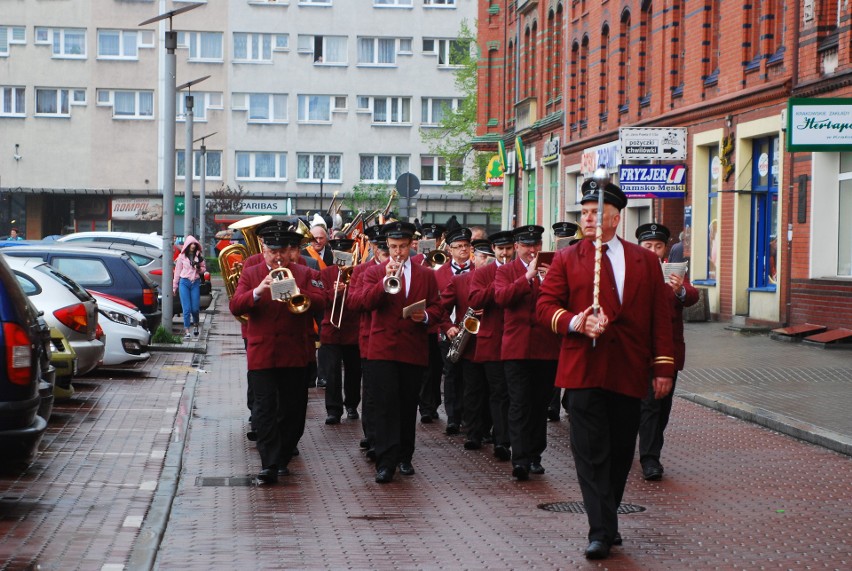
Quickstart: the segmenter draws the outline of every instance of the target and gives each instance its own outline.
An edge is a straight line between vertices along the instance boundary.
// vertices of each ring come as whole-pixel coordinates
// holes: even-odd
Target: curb
[[[723,397],[717,393],[711,393],[707,396],[688,392],[678,389],[675,395],[692,402],[737,418],[757,424],[778,432],[812,444],[817,445],[848,456],[852,456],[852,438],[791,417],[770,411],[766,409]]]

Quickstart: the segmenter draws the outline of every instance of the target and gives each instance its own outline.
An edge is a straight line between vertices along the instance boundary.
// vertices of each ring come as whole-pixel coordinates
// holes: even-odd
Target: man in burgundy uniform
[[[252,418],[257,430],[257,447],[260,454],[262,468],[258,476],[259,484],[276,483],[278,476],[289,474],[287,466],[304,428],[306,414],[308,390],[305,381],[305,370],[309,361],[309,349],[305,341],[310,312],[297,314],[290,311],[288,303],[273,300],[270,291],[272,279],[270,273],[273,268],[284,267],[290,270],[300,291],[309,298],[312,308],[322,308],[325,302],[321,282],[312,280],[307,267],[290,262],[291,252],[299,247],[301,235],[290,230],[290,224],[283,221],[269,221],[256,230],[263,241],[263,263],[243,269],[236,291],[230,302],[232,315],[248,315],[247,336],[248,380],[253,390]]]
[[[438,408],[442,402],[441,393],[441,381],[443,373],[444,364],[439,343],[439,335],[440,323],[432,323],[429,328],[429,364],[426,371],[420,393],[419,409],[422,423],[427,424],[439,418]],[[436,240],[436,246],[440,244],[446,228],[443,224],[431,223],[422,226],[421,233],[422,239]],[[423,264],[425,255],[419,254],[412,257],[412,262],[416,264]]]
[[[659,460],[664,441],[664,431],[669,421],[678,371],[683,369],[685,362],[685,344],[683,332],[683,308],[695,304],[699,298],[699,293],[691,284],[685,274],[673,273],[663,278],[672,291],[667,291],[672,307],[672,324],[675,364],[675,371],[672,384],[672,390],[663,399],[655,399],[652,385],[642,403],[639,433],[639,444],[640,462],[645,480],[656,481],[662,479],[663,467]],[[671,230],[659,223],[648,223],[637,228],[636,233],[639,245],[654,252],[662,261],[665,257]]]
[[[639,423],[641,400],[648,392],[648,378],[652,376],[656,399],[665,396],[671,389],[674,364],[670,311],[671,307],[660,272],[659,260],[650,251],[616,237],[621,212],[628,200],[617,185],[590,179],[583,184],[584,195],[581,201],[581,228],[585,239],[558,252],[543,284],[537,307],[538,322],[562,337],[556,385],[568,389],[568,398],[571,446],[589,523],[587,559],[601,559],[609,556],[611,546],[621,544],[616,511],[621,501],[634,454]],[[595,235],[598,213],[598,192],[603,192],[605,204],[601,226],[605,250],[601,261],[599,313],[595,315],[592,308],[595,265]]]

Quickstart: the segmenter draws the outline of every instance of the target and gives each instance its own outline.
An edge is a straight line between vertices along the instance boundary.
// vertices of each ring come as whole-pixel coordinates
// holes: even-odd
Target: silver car
[[[41,311],[46,322],[61,331],[77,354],[77,374],[83,374],[95,368],[104,357],[104,344],[95,337],[98,324],[97,302],[89,293],[75,282],[42,261],[4,256],[6,261],[13,271],[24,292],[36,308]]]
[[[99,315],[99,323],[105,335],[105,351],[102,362],[103,367],[133,367],[151,357],[148,348],[151,335],[145,326],[145,317],[135,306],[124,300],[95,292],[90,292],[97,300]]]

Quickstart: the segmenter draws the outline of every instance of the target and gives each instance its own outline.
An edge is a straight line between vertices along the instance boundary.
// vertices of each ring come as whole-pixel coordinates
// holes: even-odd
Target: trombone
[[[270,286],[270,292],[273,300],[286,303],[290,312],[298,315],[306,312],[311,307],[311,302],[309,297],[301,293],[290,269],[285,267],[278,267],[271,270],[269,275],[272,279]]]
[[[356,242],[353,246],[352,259],[352,264],[348,266],[341,266],[334,283],[334,295],[333,302],[329,319],[330,324],[337,329],[341,328],[345,303],[348,291],[348,287],[354,267],[359,264],[360,248],[360,243]],[[338,289],[340,283],[343,283],[345,287],[340,297],[339,311],[337,311]]]
[[[402,288],[401,278],[404,266],[404,264],[400,263],[399,256],[395,261],[399,264],[397,270],[391,275],[386,275],[383,279],[383,288],[385,292],[394,295],[398,294]]]
[[[435,270],[439,269],[450,260],[446,250],[446,242],[443,238],[440,243],[436,248],[437,249],[431,251],[424,257],[423,264]]]

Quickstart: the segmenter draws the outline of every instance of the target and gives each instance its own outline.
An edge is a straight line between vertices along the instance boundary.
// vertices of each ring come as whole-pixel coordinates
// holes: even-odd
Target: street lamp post
[[[194,124],[194,98],[191,93],[191,87],[209,78],[211,75],[208,75],[185,83],[177,87],[177,92],[187,88],[187,94],[185,98],[185,102],[186,112],[185,116],[186,138],[184,157],[185,184],[184,205],[184,241],[189,235],[195,234],[194,219],[193,188],[194,166],[193,136]]]
[[[216,131],[203,136],[192,142],[201,141],[200,151],[201,169],[201,178],[199,200],[199,241],[205,248],[206,232],[206,148],[205,139],[217,133]]]

